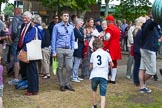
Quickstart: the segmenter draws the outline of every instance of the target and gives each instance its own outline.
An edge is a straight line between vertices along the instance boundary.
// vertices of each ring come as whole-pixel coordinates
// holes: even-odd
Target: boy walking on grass
[[[94,50],[96,50],[96,51],[92,53],[90,61],[90,69],[92,69],[91,75],[90,75],[92,91],[94,92],[92,92],[93,98],[93,107],[91,108],[97,108],[97,87],[99,84],[100,89],[101,101],[101,108],[105,108],[105,97],[107,89],[108,78],[109,66],[109,64],[111,68],[113,65],[112,60],[109,53],[105,51],[102,49],[103,45],[103,44],[102,40],[101,40],[97,38],[97,39],[94,40],[93,45]]]

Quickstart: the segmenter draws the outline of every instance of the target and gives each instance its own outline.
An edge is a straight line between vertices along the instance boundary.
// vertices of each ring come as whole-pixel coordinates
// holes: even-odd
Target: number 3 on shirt
[[[99,55],[97,56],[98,62],[97,64],[100,65],[102,64],[101,55]]]

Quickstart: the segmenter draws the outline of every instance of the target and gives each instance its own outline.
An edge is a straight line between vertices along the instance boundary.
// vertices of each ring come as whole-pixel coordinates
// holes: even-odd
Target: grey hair
[[[42,20],[40,16],[41,15],[36,14],[34,16],[33,14],[31,21],[34,23],[41,24]]]
[[[103,20],[101,24],[107,24],[107,21],[105,19],[104,22]]]
[[[27,11],[26,10],[23,14],[23,16],[27,16],[30,20],[32,17],[32,16],[31,12]]]
[[[83,19],[81,18],[77,18],[75,22],[76,22],[76,25],[80,22],[82,21],[83,23]]]

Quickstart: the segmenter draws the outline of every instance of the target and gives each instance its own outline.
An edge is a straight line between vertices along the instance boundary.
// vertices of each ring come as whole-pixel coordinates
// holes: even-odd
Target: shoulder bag
[[[42,59],[41,43],[41,40],[38,39],[38,30],[35,26],[36,32],[35,36],[34,40],[33,40],[26,44],[27,52],[27,59],[30,60],[38,60]]]
[[[25,63],[29,63],[29,60],[27,58],[27,52],[22,49],[21,49],[17,57],[18,59],[19,60]]]
[[[74,49],[78,49],[78,38],[74,43]]]

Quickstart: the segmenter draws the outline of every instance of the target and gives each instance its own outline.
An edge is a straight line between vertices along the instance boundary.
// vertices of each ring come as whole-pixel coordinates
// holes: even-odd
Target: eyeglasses
[[[68,32],[67,27],[64,27],[64,28],[66,31],[67,34]]]

